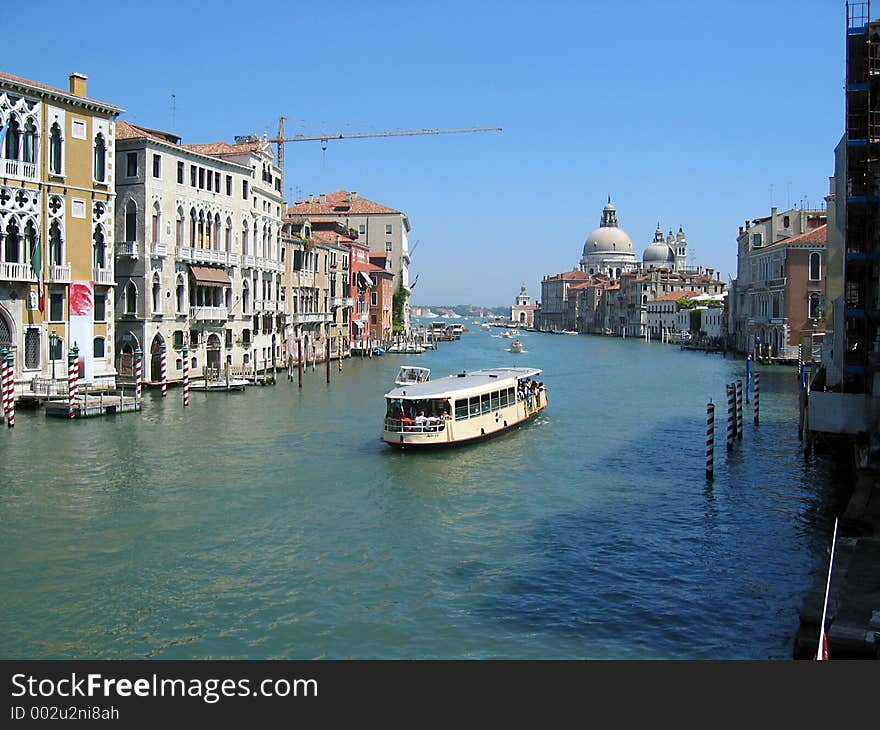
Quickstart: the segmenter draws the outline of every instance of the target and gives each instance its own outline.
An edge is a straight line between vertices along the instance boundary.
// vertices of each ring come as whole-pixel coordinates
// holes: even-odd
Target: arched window
[[[182,208],[179,207],[177,211],[176,226],[176,244],[179,248],[184,245],[184,214]]]
[[[814,292],[809,295],[809,313],[808,315],[810,319],[818,319],[820,316],[819,307],[820,309],[820,294]]]
[[[60,224],[57,220],[52,222],[49,232],[49,255],[50,265],[59,266],[63,265],[63,241]]]
[[[242,291],[242,313],[247,314],[250,310],[250,293],[248,281],[244,281]]]
[[[137,288],[133,280],[129,280],[126,286],[124,296],[124,310],[126,314],[132,315],[136,314],[137,308]]]
[[[95,229],[93,236],[93,264],[96,270],[97,269],[105,268],[106,254],[106,248],[103,233],[99,224]]]
[[[154,314],[158,314],[162,312],[161,289],[160,281],[158,273],[154,273],[152,280],[152,310]]]
[[[22,161],[26,163],[37,163],[38,138],[34,119],[28,118],[25,124],[24,131],[22,153]]]
[[[244,221],[242,231],[242,249],[241,251],[242,255],[249,255],[248,227],[247,222]]]
[[[226,220],[225,250],[231,253],[233,246],[232,220],[229,216]]]
[[[821,280],[821,254],[817,252],[811,252],[809,262],[810,280],[815,281]]]
[[[204,212],[199,210],[198,219],[198,248],[205,248],[205,227]]]
[[[62,135],[60,126],[57,122],[52,125],[50,131],[49,154],[49,169],[50,173],[58,175],[63,174],[62,143]]]
[[[204,221],[200,215],[200,227],[204,234],[204,248],[209,249],[213,248],[212,235],[213,230],[212,219],[209,213]]]
[[[98,133],[94,142],[94,179],[98,182],[104,182],[106,178],[106,143],[103,133]]]
[[[134,200],[129,199],[125,207],[125,223],[124,240],[128,242],[133,242],[137,240],[137,206]]]
[[[93,343],[93,354],[94,358],[105,358],[105,339],[101,337],[95,337]]]
[[[197,215],[195,209],[191,207],[190,216],[190,247],[195,249],[197,238]]]
[[[182,274],[178,274],[176,282],[176,295],[177,313],[184,313],[186,304],[185,297],[185,286]]]
[[[19,124],[16,118],[11,118],[8,122],[4,150],[6,159],[13,160],[18,160],[20,152],[20,138],[21,134]]]
[[[32,261],[34,256],[37,242],[37,235],[36,228],[33,221],[28,220],[25,227],[25,241],[29,259]]]
[[[152,242],[159,242],[161,237],[161,213],[159,203],[155,202],[153,207],[151,227],[152,238]]]
[[[22,263],[21,258],[21,234],[17,222],[14,218],[9,220],[6,228],[5,243],[3,250],[4,256],[3,261],[13,263]]]
[[[219,214],[215,214],[214,223],[213,248],[216,250],[221,250],[221,222]]]

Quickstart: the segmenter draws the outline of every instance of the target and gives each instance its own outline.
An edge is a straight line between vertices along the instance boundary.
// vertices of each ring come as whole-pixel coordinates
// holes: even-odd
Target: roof
[[[649,305],[652,302],[663,302],[676,301],[683,298],[693,298],[701,295],[703,293],[693,290],[680,290],[682,291],[671,292],[657,296],[648,302]]]
[[[136,139],[145,138],[169,144],[179,145],[180,141],[180,137],[171,133],[138,126],[123,120],[118,120],[116,127],[116,135],[118,140],[127,139]]]
[[[587,279],[591,276],[586,272],[578,270],[571,270],[573,271],[564,272],[554,275],[549,275],[545,277],[545,280],[555,280],[578,279]]]
[[[288,207],[288,215],[359,215],[382,214],[402,214],[401,211],[384,206],[361,196],[357,193],[341,189],[315,198],[310,195],[310,199],[295,201],[293,205]]]
[[[0,71],[0,80],[6,80],[13,83],[29,86],[35,89],[47,91],[64,96],[72,100],[83,102],[88,102],[106,107],[119,113],[123,111],[121,108],[109,103],[86,97],[80,97],[68,91],[30,80]]]
[[[229,276],[224,269],[209,267],[190,265],[190,271],[197,282],[207,284],[215,284],[230,285],[231,283]]]
[[[315,229],[313,228],[311,232],[311,239],[316,242],[322,243],[339,244],[347,244],[354,243],[355,239],[332,230],[327,230]]]
[[[190,144],[180,145],[184,148],[201,154],[215,156],[242,154],[247,153],[260,151],[264,148],[269,145],[269,141],[258,140],[232,144],[225,142],[219,142],[196,144]]]
[[[804,233],[769,244],[758,249],[754,249],[754,252],[765,250],[772,247],[785,246],[792,244],[814,244],[818,245],[827,243],[827,224],[824,224]]]
[[[397,387],[385,394],[385,398],[400,398],[408,400],[435,398],[465,397],[482,393],[500,387],[513,387],[518,379],[529,378],[539,375],[542,371],[535,368],[502,368],[486,369],[452,375],[422,383]]]

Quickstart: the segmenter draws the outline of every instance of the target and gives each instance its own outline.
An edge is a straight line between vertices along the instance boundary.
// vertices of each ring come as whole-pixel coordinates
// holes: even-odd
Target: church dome
[[[664,242],[654,242],[645,249],[643,256],[643,262],[646,266],[651,265],[659,266],[675,263],[675,256],[673,250]]]
[[[605,254],[634,256],[634,248],[631,240],[624,230],[619,227],[616,209],[609,197],[608,201],[604,207],[600,227],[592,231],[587,237],[583,251],[584,258]]]

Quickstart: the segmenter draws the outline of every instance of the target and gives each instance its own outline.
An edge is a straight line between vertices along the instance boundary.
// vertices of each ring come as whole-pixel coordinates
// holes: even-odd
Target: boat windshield
[[[423,383],[429,381],[430,370],[426,368],[404,366],[400,370],[396,379],[397,384]]]

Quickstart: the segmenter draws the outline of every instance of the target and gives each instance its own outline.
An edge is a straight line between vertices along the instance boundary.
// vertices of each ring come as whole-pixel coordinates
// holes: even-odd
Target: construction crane
[[[322,142],[322,150],[326,150],[327,141],[341,139],[356,139],[403,136],[454,134],[497,131],[502,131],[502,127],[478,127],[447,129],[411,129],[376,132],[344,133],[332,134],[310,135],[297,134],[292,137],[285,137],[284,124],[286,117],[282,116],[279,120],[277,138],[267,140],[276,144],[276,151],[277,163],[283,175],[284,165],[284,142],[318,141]]]

